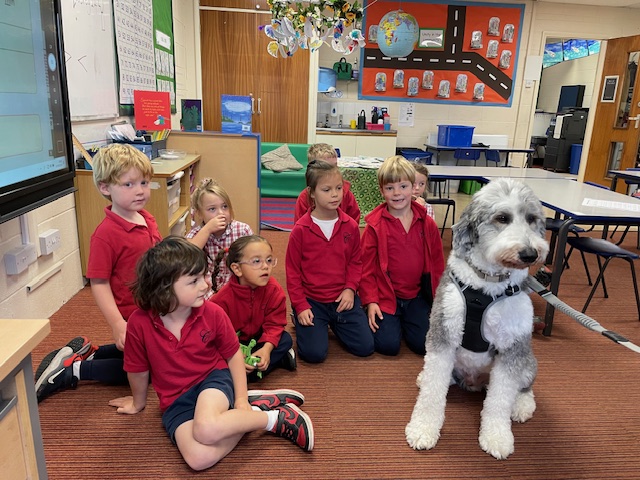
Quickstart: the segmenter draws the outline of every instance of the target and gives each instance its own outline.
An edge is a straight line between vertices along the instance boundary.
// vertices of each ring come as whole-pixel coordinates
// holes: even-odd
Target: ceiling
[[[631,8],[640,9],[640,0],[534,0],[543,3],[568,4],[586,5],[595,6],[617,7],[622,8]]]

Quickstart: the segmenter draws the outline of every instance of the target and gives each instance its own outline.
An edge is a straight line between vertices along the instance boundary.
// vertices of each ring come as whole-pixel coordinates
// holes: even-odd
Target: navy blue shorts
[[[176,399],[162,415],[162,423],[172,442],[175,444],[175,432],[179,426],[188,421],[193,420],[194,416],[197,399],[200,393],[207,389],[216,389],[221,391],[227,397],[231,409],[234,404],[234,391],[232,378],[229,369],[222,369],[220,370],[214,370],[202,381],[191,388]]]

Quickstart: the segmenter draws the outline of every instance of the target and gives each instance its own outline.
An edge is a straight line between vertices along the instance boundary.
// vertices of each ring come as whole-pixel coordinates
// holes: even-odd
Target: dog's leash
[[[637,353],[640,353],[640,347],[633,343],[623,336],[610,330],[605,329],[602,325],[592,318],[574,309],[554,295],[539,282],[533,276],[529,275],[526,282],[531,289],[542,297],[545,301],[572,318],[585,327],[591,330],[599,333],[613,341]]]

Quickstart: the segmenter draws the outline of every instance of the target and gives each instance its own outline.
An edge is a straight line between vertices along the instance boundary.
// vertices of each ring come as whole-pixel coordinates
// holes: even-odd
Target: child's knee
[[[400,350],[400,339],[393,339],[381,337],[376,336],[375,341],[375,351],[383,355],[390,356],[397,356]]]
[[[219,423],[208,417],[208,418],[197,420],[194,419],[193,426],[193,439],[200,443],[207,445],[215,444],[224,438],[224,436],[218,427]]]
[[[322,363],[326,358],[328,353],[328,349],[309,349],[309,350],[298,347],[298,353],[300,358],[304,361],[308,363]]]

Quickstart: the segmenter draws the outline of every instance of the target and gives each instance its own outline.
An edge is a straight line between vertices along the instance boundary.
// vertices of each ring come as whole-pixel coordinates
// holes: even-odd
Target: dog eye
[[[511,219],[511,218],[509,215],[505,214],[500,214],[495,217],[496,222],[503,224],[507,224],[510,223]]]
[[[532,224],[536,222],[537,218],[536,216],[532,214],[528,214],[527,216],[526,214],[526,219],[527,223]]]

